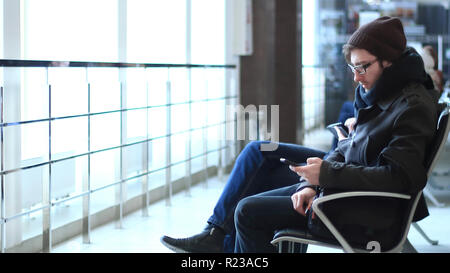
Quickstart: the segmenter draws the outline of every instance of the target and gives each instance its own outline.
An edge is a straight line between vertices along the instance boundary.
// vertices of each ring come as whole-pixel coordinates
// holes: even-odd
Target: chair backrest
[[[449,134],[450,128],[450,121],[449,117],[450,109],[450,105],[444,104],[446,105],[440,104],[440,109],[441,109],[437,124],[436,131],[434,135],[433,139],[426,153],[426,157],[424,163],[424,165],[427,170],[427,177],[429,177],[438,160],[447,140]],[[401,249],[405,241],[409,231],[409,228],[413,219],[416,208],[422,195],[422,190],[411,200],[409,207],[409,214],[404,218],[406,230],[405,230],[399,243],[394,249]]]
[[[449,116],[450,110],[450,106],[446,105],[439,115],[437,126],[437,130],[432,141],[430,146],[427,152],[427,155],[424,163],[427,170],[427,176],[429,177],[435,166],[438,160],[447,140],[450,129],[450,121]]]

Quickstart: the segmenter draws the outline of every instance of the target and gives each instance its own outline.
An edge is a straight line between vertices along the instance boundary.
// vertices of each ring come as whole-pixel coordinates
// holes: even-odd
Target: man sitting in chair
[[[192,237],[177,239],[166,236],[160,238],[163,244],[175,251],[184,252],[221,252],[234,247],[234,252],[275,252],[270,242],[275,231],[286,227],[308,229],[308,220],[314,217],[309,209],[315,197],[325,190],[350,191],[380,191],[410,194],[418,192],[424,188],[427,178],[425,169],[423,165],[426,149],[433,136],[437,119],[437,97],[431,80],[425,72],[422,59],[415,50],[406,46],[406,39],[401,21],[397,18],[381,17],[359,28],[343,47],[343,52],[350,68],[354,74],[354,81],[359,83],[355,91],[355,101],[356,117],[346,123],[350,133],[347,138],[340,134],[337,148],[329,154],[297,145],[280,143],[277,150],[268,152],[257,149],[262,142],[251,142],[240,154],[222,194],[204,231]],[[367,228],[343,230],[343,236],[366,237],[367,241],[375,239],[382,244],[390,239],[388,230],[395,229],[397,213],[403,206],[392,200],[387,200],[381,204],[374,204],[375,212],[367,213],[363,211],[356,212],[360,220],[367,223]],[[429,215],[423,197],[417,207],[414,220],[419,220]],[[307,166],[283,166],[279,161],[280,156],[298,162],[306,162]],[[341,209],[339,216],[346,219],[346,209]]]

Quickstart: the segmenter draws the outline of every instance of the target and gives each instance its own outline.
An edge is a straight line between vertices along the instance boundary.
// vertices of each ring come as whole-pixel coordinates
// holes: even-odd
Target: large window
[[[88,61],[117,61],[118,52],[117,48],[118,42],[118,0],[66,0],[62,1],[58,0],[23,0],[24,24],[24,59],[55,60]]]
[[[206,0],[191,0],[192,5],[191,10],[191,63],[203,63],[220,64],[225,62],[225,13],[221,11],[225,10],[225,1],[223,0],[214,1]]]
[[[325,70],[321,63],[319,58],[318,41],[319,37],[317,36],[319,19],[317,15],[318,13],[318,4],[319,0],[312,0],[308,1],[302,1],[302,25],[304,26],[302,30],[302,64],[303,98],[302,96],[304,124],[305,132],[308,133],[317,128],[323,127],[324,117],[325,95]]]
[[[186,63],[187,42],[186,41],[187,32],[186,23],[186,0],[167,0],[163,1],[153,0],[148,1],[134,0],[127,0],[127,56],[129,62],[168,63]]]

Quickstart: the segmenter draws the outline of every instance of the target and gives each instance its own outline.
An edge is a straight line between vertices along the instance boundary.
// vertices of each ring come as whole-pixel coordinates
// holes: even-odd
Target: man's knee
[[[250,196],[239,201],[235,211],[234,219],[236,224],[238,223],[242,223],[243,219],[244,220],[248,221],[252,214],[252,210],[254,206],[254,197]]]
[[[263,141],[251,141],[246,145],[240,154],[240,156],[250,157],[255,158],[261,158],[262,160],[262,154],[260,148],[261,142]]]
[[[254,151],[260,151],[260,150],[261,143],[263,143],[263,141],[256,140],[258,141],[253,141],[249,142],[246,146],[246,148]]]
[[[256,141],[252,141],[247,144],[245,148],[250,150],[254,152],[260,152],[275,151],[278,146],[278,143],[274,143],[269,141],[265,141],[257,140]],[[268,147],[273,147],[270,149],[268,149]]]

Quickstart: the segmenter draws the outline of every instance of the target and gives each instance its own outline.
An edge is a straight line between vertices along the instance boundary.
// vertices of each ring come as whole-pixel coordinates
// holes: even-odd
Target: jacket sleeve
[[[407,106],[395,119],[392,128],[392,137],[387,145],[380,153],[376,166],[367,166],[348,164],[334,160],[330,157],[323,161],[320,172],[319,181],[320,186],[326,188],[332,188],[344,190],[360,190],[377,191],[400,192],[416,192],[424,187],[427,179],[424,164],[425,153],[430,142],[435,132],[436,118],[437,109],[435,104],[420,102],[420,96],[417,100],[409,101]]]
[[[316,191],[316,193],[320,191],[320,187],[316,185],[313,185],[311,184],[302,177],[301,179],[300,177],[300,183],[295,191],[298,192],[304,189],[305,188],[310,188]]]

